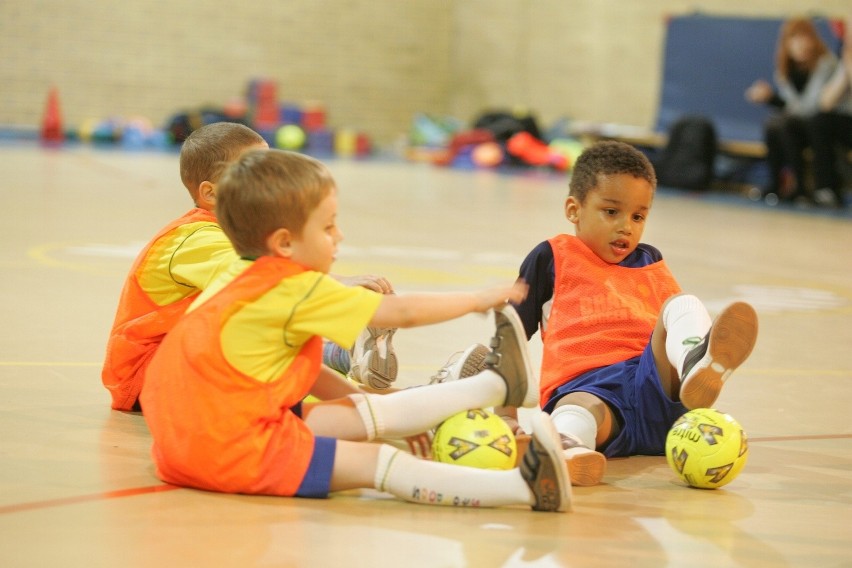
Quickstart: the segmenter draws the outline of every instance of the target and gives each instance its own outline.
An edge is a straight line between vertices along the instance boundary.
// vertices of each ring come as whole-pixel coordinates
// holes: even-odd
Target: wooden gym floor
[[[142,416],[112,412],[99,376],[105,341],[124,276],[136,251],[163,224],[190,207],[179,181],[176,154],[123,152],[87,148],[43,149],[34,145],[8,144],[0,147],[0,252],[2,324],[0,331],[0,566],[408,566],[852,566],[852,358],[852,217],[844,215],[757,206],[737,197],[659,192],[644,240],[660,247],[685,289],[700,296],[714,313],[731,299],[751,300],[760,314],[761,333],[754,353],[728,385],[716,405],[742,422],[752,441],[749,462],[740,477],[724,489],[703,492],[680,485],[661,456],[611,460],[602,486],[575,489],[574,513],[562,515],[534,513],[522,508],[466,510],[409,504],[372,491],[338,494],[324,501],[213,494],[163,485],[154,475],[148,453],[150,441]],[[400,291],[466,289],[512,280],[525,253],[543,239],[570,228],[561,214],[567,181],[548,174],[507,175],[441,169],[418,163],[330,161],[341,191],[341,222],[346,238],[336,271],[342,274],[371,272],[387,275]],[[400,385],[422,384],[455,351],[491,336],[490,318],[470,316],[455,322],[397,333],[394,343],[402,363]],[[540,342],[531,342],[533,360],[540,360]]]

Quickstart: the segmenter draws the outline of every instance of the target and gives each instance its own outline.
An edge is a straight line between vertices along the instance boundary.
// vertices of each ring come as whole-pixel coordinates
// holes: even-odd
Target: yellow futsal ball
[[[509,426],[498,416],[486,410],[480,409],[472,409],[452,416],[439,425],[435,433],[432,445],[433,457],[435,461],[480,468],[506,470],[515,467],[517,450],[516,440]]]
[[[668,433],[666,443],[666,455],[668,464],[682,480],[692,487],[712,489],[724,486],[736,478],[746,463],[748,455],[747,435],[737,421],[729,415],[712,409],[702,408],[691,410],[678,419]]]

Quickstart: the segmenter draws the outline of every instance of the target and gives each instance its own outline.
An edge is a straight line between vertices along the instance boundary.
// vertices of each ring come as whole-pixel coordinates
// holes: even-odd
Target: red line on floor
[[[178,486],[164,484],[159,485],[126,489],[93,494],[24,503],[0,506],[0,514],[12,513],[59,506],[68,505],[92,501],[120,498],[180,489]]]
[[[807,440],[850,439],[852,439],[852,434],[839,434],[835,435],[809,435],[787,436],[748,438],[749,443],[756,442],[796,441]]]

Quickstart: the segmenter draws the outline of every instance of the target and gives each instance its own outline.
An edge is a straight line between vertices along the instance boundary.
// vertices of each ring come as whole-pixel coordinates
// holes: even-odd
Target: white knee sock
[[[483,507],[493,507],[517,504],[534,504],[534,496],[517,468],[512,470],[488,470],[458,466],[419,459],[402,451],[385,444],[380,449],[374,488],[410,502],[441,505]]]
[[[666,353],[669,361],[680,375],[684,360],[688,352],[707,335],[712,323],[711,319],[704,305],[695,295],[680,295],[669,301],[663,312],[663,323],[666,330]]]
[[[475,376],[461,380],[407,389],[383,395],[369,394],[350,395],[365,424],[368,440],[386,437],[394,438],[415,435],[431,429],[450,416],[468,409],[485,408],[502,405],[506,396],[506,384],[502,377],[494,371],[486,370]]]
[[[594,450],[596,446],[597,424],[593,415],[586,409],[577,405],[565,404],[567,405],[557,407],[551,414],[551,420],[559,433],[572,436],[578,440],[584,447]]]

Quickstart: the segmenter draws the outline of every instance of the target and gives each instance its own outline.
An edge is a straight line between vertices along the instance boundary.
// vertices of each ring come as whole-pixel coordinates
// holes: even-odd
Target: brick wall
[[[5,0],[0,3],[0,125],[35,126],[40,122],[48,89],[54,84],[59,90],[65,123],[70,127],[91,119],[143,116],[160,125],[173,113],[207,104],[220,105],[243,93],[250,78],[267,77],[277,80],[281,99],[297,103],[324,102],[331,126],[365,130],[384,144],[407,132],[413,113],[420,111],[470,120],[486,108],[522,106],[535,110],[545,124],[560,117],[643,125],[653,124],[657,100],[665,15],[703,9],[714,13],[775,16],[806,12],[834,15],[845,13],[849,0],[645,0],[638,2],[619,0],[260,0],[245,2],[215,0]]]

